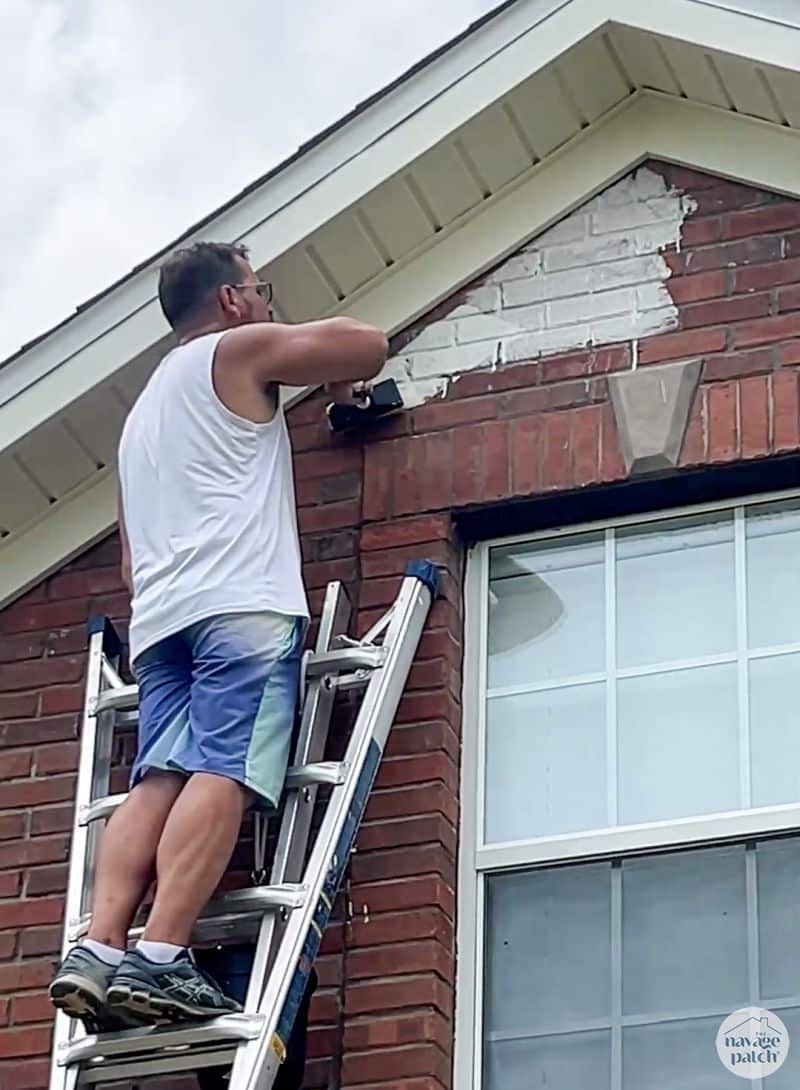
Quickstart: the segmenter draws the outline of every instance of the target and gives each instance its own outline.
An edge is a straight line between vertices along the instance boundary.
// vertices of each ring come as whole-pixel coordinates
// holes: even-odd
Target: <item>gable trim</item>
[[[117,517],[117,477],[115,471],[108,469],[100,478],[93,478],[88,486],[78,489],[68,498],[64,499],[53,512],[31,525],[8,545],[0,548],[0,608],[19,596],[42,579],[57,570],[108,534],[115,525]]]

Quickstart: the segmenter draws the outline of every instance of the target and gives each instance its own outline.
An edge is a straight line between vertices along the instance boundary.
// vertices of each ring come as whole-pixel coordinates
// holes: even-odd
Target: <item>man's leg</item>
[[[167,758],[187,728],[191,681],[191,656],[178,636],[167,638],[146,651],[133,666],[139,688],[138,752],[132,775],[133,786],[127,800],[112,817],[100,839],[90,928],[87,938],[69,952],[60,965],[50,986],[50,995],[55,1005],[85,1022],[88,1028],[120,1026],[120,1016],[110,1019],[106,1001],[108,986],[123,958],[130,924],[155,872],[158,843],[170,810],[186,781],[186,776],[160,770],[168,767]]]
[[[215,774],[195,773],[190,778],[170,812],[158,845],[156,898],[148,919],[144,935],[145,942],[159,942],[188,947],[193,924],[223,876],[236,844],[244,812],[250,800],[250,793],[237,782]]]
[[[155,874],[158,844],[169,814],[186,783],[186,775],[168,770],[170,754],[188,728],[192,665],[190,652],[179,635],[161,641],[143,653],[133,664],[139,691],[138,753],[132,772],[133,787],[127,799],[111,818],[100,840],[89,940],[121,951],[127,946],[127,933],[135,913]]]
[[[140,1023],[128,1013],[111,1015],[106,1007],[107,990],[123,957],[129,928],[138,907],[154,876],[158,842],[169,812],[185,783],[185,777],[152,769],[132,790],[128,798],[112,817],[101,837],[96,874],[92,918],[87,938],[70,952],[61,964],[50,986],[49,993],[53,1003],[71,1016],[82,1019],[90,1032],[127,1028]]]
[[[221,775],[198,772],[191,775],[169,814],[158,847],[156,866],[156,896],[142,940],[124,958],[108,989],[107,1000],[112,1012],[149,1021],[172,1021],[187,1018],[204,1018],[242,1009],[239,1003],[226,996],[212,978],[198,968],[187,949],[195,920],[213,892],[225,870],[235,846],[250,792],[236,782]]]
[[[168,817],[186,782],[185,776],[153,769],[133,788],[128,797],[111,818],[100,840],[93,898],[92,919],[87,938],[122,951],[127,945],[127,934],[140,903],[155,876],[158,845]]]

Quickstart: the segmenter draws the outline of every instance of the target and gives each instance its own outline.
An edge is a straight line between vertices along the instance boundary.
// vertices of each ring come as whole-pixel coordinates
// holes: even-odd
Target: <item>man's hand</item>
[[[363,405],[369,396],[370,386],[367,382],[360,381],[355,383],[349,382],[342,382],[326,383],[325,390],[335,404],[348,404]]]

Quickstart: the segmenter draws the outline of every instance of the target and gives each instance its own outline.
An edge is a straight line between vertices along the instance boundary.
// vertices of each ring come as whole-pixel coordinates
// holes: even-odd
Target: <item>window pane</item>
[[[485,841],[501,842],[607,825],[606,774],[605,685],[589,684],[514,696],[490,698],[487,707]]]
[[[740,804],[738,733],[738,707],[736,666],[726,664],[621,680],[618,686],[619,821],[624,824],[686,816],[737,808]]]
[[[731,1090],[732,1086],[742,1082],[724,1068],[718,1057],[715,1045],[716,1034],[723,1017],[681,1021],[625,1028],[623,1032],[623,1090]]]
[[[483,1083],[484,1090],[530,1090],[534,1087],[545,1087],[549,1090],[610,1090],[610,1034],[607,1030],[558,1036],[489,1043],[486,1049],[486,1067]]]
[[[800,641],[800,521],[800,514],[795,505],[771,505],[766,508],[756,508],[748,512],[746,525],[747,537],[748,627],[749,645],[753,648],[778,645]]]
[[[800,655],[787,655],[751,661],[749,668],[750,694],[752,805],[759,806],[796,802],[800,797],[800,730],[798,726],[798,698],[800,694]]]
[[[620,530],[617,535],[617,604],[618,666],[626,667],[691,658],[733,651],[736,645],[736,630],[734,540],[732,515],[728,513],[711,520],[675,520],[633,530]]]
[[[760,964],[761,993],[766,1005],[770,999],[800,995],[800,964],[797,929],[800,900],[800,842],[796,838],[759,843],[757,851]],[[798,1085],[800,1085],[800,1068],[798,1070]]]
[[[577,540],[492,550],[490,567],[489,650],[488,684],[490,688],[521,684],[602,671],[605,663],[605,587],[602,539],[589,535]]]
[[[613,863],[594,862],[490,876],[486,878],[484,1049],[488,1090],[562,1086],[567,1090],[607,1085],[609,1031],[622,1032],[622,1078],[620,1090],[702,1090],[735,1085],[716,1055],[715,1038],[721,1021],[733,1010],[751,1003],[777,1011],[795,1038],[800,1040],[800,960],[794,955],[800,886],[800,837],[636,856]],[[800,1050],[793,1049],[783,1070],[770,1077],[770,1087],[795,1090],[800,1083]],[[759,962],[761,987],[750,993],[749,968]],[[757,889],[748,884],[748,864],[756,861]],[[594,1078],[586,1075],[589,1063],[598,1065]],[[757,935],[758,951],[750,949]]]
[[[779,1016],[786,1026],[790,1041],[790,1048],[785,1061],[779,1070],[769,1075],[768,1079],[763,1080],[764,1090],[796,1090],[800,1084],[800,1051],[797,1047],[797,1043],[800,1038],[800,1008],[786,1008],[775,1011]],[[746,1087],[746,1083],[741,1084]]]
[[[606,863],[493,876],[487,880],[485,1030],[489,1041],[504,1035],[521,1036],[538,1032],[551,1034],[565,1029],[580,1029],[588,1021],[609,1018],[610,1008],[610,865]]]
[[[745,847],[740,845],[719,849],[627,860],[622,868],[623,970],[623,1014],[665,1014],[693,1008],[732,1009],[747,1002],[747,954]]]

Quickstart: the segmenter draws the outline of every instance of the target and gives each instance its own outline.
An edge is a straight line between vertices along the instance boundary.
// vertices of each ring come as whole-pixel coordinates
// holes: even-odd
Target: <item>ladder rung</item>
[[[386,657],[385,648],[376,646],[358,645],[328,652],[312,653],[307,657],[306,668],[306,677],[320,677],[326,674],[332,674],[376,669],[382,665]],[[134,709],[138,703],[138,685],[127,685],[103,690],[90,706],[90,710],[96,715],[109,710]]]
[[[203,920],[239,912],[265,911],[284,908],[291,911],[300,908],[305,904],[307,896],[307,886],[299,883],[286,883],[279,885],[271,885],[256,886],[230,892],[210,902],[200,917]]]
[[[320,762],[304,766],[288,768],[286,779],[286,788],[293,789],[316,784],[339,785],[343,783],[346,776],[347,766],[345,762]],[[111,815],[127,798],[127,792],[98,798],[91,803],[79,809],[79,825],[84,826]]]
[[[364,669],[360,669],[352,673],[348,673],[337,676],[335,680],[335,687],[338,692],[343,692],[363,688],[370,682],[371,670]]]
[[[218,1041],[255,1039],[259,1034],[263,1021],[263,1014],[229,1014],[215,1019],[194,1024],[168,1028],[146,1027],[113,1034],[89,1035],[67,1046],[58,1056],[58,1066],[87,1061],[99,1067],[103,1059],[137,1053],[186,1048],[196,1044],[206,1045]]]
[[[84,826],[92,822],[109,816],[128,798],[127,793],[119,794],[101,797],[89,804],[80,808],[78,818],[79,825]]]
[[[305,786],[324,784],[336,786],[345,782],[348,765],[344,762],[319,762],[302,766],[289,768],[286,778],[286,788],[295,789]]]
[[[138,703],[138,685],[127,685],[123,687],[104,689],[95,700],[91,702],[89,709],[93,714],[98,715],[105,711],[115,709],[127,709],[136,707]]]
[[[283,909],[294,911],[305,904],[307,890],[306,885],[291,883],[257,886],[231,892],[209,903],[197,922],[195,934],[210,937],[206,932],[215,933],[217,921],[225,925],[240,920],[245,916]],[[87,933],[91,922],[91,915],[87,914],[71,926],[69,932],[69,942],[76,942]],[[132,940],[140,939],[144,928],[135,928],[128,934]]]
[[[154,1054],[138,1053],[111,1058],[103,1062],[87,1062],[80,1066],[80,1087],[100,1084],[105,1088],[112,1082],[117,1085],[121,1082],[127,1084],[132,1081],[137,1086],[150,1084],[144,1080],[163,1078],[166,1073],[172,1076],[187,1072],[196,1072],[205,1067],[230,1068],[240,1041],[222,1041],[215,1047],[200,1050],[197,1046],[185,1046],[165,1053],[160,1051]]]
[[[327,652],[313,653],[307,656],[305,671],[307,678],[319,677],[329,674],[353,672],[360,670],[373,670],[383,665],[386,658],[386,651],[383,647],[360,645]]]
[[[257,937],[265,913],[254,910],[227,914],[206,918],[200,918],[193,927],[191,941],[194,946],[203,946],[211,944],[222,945],[245,943],[253,943]],[[136,939],[141,937],[144,929],[140,929],[135,934]]]

